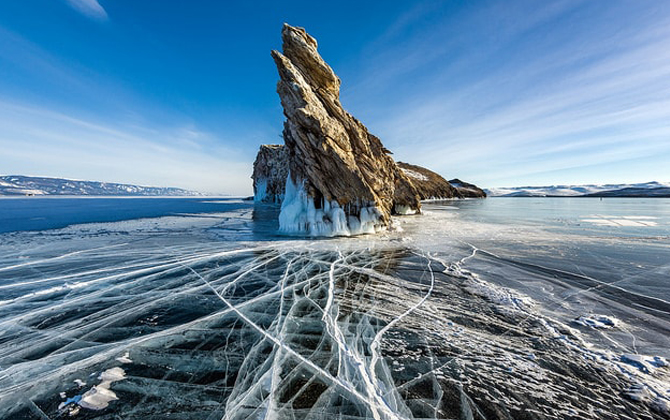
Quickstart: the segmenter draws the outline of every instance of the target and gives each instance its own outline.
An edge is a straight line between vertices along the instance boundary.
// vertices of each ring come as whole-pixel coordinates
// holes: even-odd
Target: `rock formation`
[[[389,226],[391,214],[411,214],[420,213],[420,199],[441,198],[485,197],[484,192],[473,185],[460,182],[453,186],[438,174],[418,166],[402,163],[396,164],[378,138],[370,133],[364,125],[344,110],[339,101],[340,80],[318,53],[316,40],[302,29],[284,24],[282,32],[283,52],[271,51],[280,76],[277,87],[286,119],[283,132],[285,147],[278,145],[262,145],[256,160],[253,172],[255,201],[282,203],[279,219],[280,232],[325,236],[372,233]]]
[[[482,198],[486,197],[486,193],[475,185],[463,182],[457,179],[449,181],[436,173],[423,167],[402,162],[397,162],[397,164],[404,172],[408,176],[418,192],[421,200],[436,199],[463,198]]]
[[[402,162],[396,163],[401,169],[410,179],[417,189],[421,200],[446,198],[444,199],[459,197],[457,191],[448,181],[438,174],[423,167]]]
[[[288,171],[288,155],[284,145],[262,145],[254,163],[254,200],[258,202],[277,203],[282,203],[285,192],[285,187]],[[414,187],[421,200],[463,198],[483,198],[487,196],[485,192],[475,185],[456,179],[448,181],[440,175],[423,167],[403,162],[395,163]],[[395,204],[394,213],[399,214],[404,214],[402,206]]]
[[[453,179],[449,181],[452,186],[456,188],[458,192],[460,198],[485,198],[487,195],[485,191],[476,186],[476,185],[464,182],[458,179]]]
[[[317,52],[317,42],[301,28],[292,27],[285,24],[282,31],[283,53],[272,51],[272,55],[277,66],[280,78],[277,87],[286,118],[283,135],[288,154],[289,172],[280,217],[280,230],[289,233],[301,233],[313,235],[344,235],[377,231],[389,226],[391,214],[397,211],[404,213],[420,212],[420,203],[416,190],[407,177],[396,165],[378,138],[369,133],[365,126],[344,110],[339,101],[340,80]]]
[[[286,149],[283,145],[261,145],[253,166],[253,175],[254,201],[269,203],[282,203],[285,191],[285,185],[288,173],[288,161]]]

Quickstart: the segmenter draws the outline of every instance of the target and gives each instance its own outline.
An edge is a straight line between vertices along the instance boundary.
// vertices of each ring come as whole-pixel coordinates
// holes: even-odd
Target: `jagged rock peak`
[[[285,185],[288,173],[288,160],[286,150],[283,145],[261,145],[258,153],[253,165],[253,175],[254,201],[258,202],[273,203],[281,203],[284,197]]]
[[[304,28],[297,27],[293,27],[285,23],[282,30],[282,39],[283,43],[282,48],[284,55],[299,69],[310,85],[318,89],[322,89],[338,97],[341,81],[335,74],[330,66],[322,59],[317,50],[318,45],[316,40],[307,33]]]
[[[287,179],[285,196],[280,214],[280,230],[289,233],[317,235],[346,235],[380,230],[388,226],[392,212],[411,213],[420,212],[420,202],[415,188],[389,155],[379,139],[368,132],[365,126],[343,109],[339,101],[340,80],[318,53],[316,40],[307,34],[305,29],[284,25],[282,32],[283,52],[271,51],[280,77],[277,87],[286,118],[283,135],[288,154],[290,174]]]

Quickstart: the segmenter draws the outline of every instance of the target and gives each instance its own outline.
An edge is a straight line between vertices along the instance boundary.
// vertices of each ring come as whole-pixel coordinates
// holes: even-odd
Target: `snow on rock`
[[[485,191],[473,184],[462,181],[456,178],[448,181],[457,191],[458,196],[461,198],[485,198],[487,195]]]
[[[401,167],[402,171],[408,176],[413,179],[421,181],[428,181],[428,177],[416,171],[410,169],[404,168]]]
[[[472,184],[466,183],[457,179],[448,181],[437,173],[423,167],[403,162],[397,162],[397,164],[408,177],[417,190],[421,199],[425,200],[458,198],[484,198],[486,195],[483,190]]]

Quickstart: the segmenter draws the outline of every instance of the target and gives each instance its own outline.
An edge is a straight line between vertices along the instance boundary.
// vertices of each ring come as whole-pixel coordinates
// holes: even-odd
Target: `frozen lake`
[[[373,236],[311,240],[277,235],[276,209],[234,199],[184,198],[34,198],[0,200],[0,418],[161,419],[362,419],[448,418],[483,419],[536,418],[540,419],[669,418],[670,398],[670,240],[670,199],[510,198],[447,201],[424,204],[425,215],[396,218],[398,230]]]

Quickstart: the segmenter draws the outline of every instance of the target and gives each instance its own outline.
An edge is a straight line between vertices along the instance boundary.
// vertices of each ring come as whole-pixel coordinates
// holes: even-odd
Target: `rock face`
[[[280,230],[289,233],[301,233],[313,235],[345,235],[377,231],[388,226],[392,212],[415,213],[420,211],[420,204],[416,189],[404,173],[399,169],[378,138],[368,132],[364,125],[344,110],[339,101],[340,80],[317,52],[317,42],[301,28],[285,25],[282,31],[283,53],[271,51],[280,76],[277,88],[286,118],[283,135],[288,155],[289,175],[287,179],[285,195],[280,214]]]
[[[448,182],[458,191],[460,198],[483,198],[487,197],[486,192],[478,187],[476,185],[464,182],[458,179],[453,179]]]
[[[410,179],[417,189],[421,200],[431,199],[450,198],[459,198],[458,191],[448,181],[438,174],[423,167],[402,162],[396,163]]]
[[[288,154],[284,145],[262,145],[254,163],[254,171],[252,177],[254,181],[254,200],[258,202],[275,203],[282,203],[285,193],[285,188],[289,165]],[[475,185],[456,179],[448,181],[440,175],[423,167],[403,162],[396,162],[398,167],[410,181],[421,200],[461,198],[483,198],[487,196],[486,192]],[[394,213],[403,215],[403,208],[397,204],[394,209]]]
[[[288,173],[288,161],[286,149],[283,145],[261,145],[253,166],[253,175],[254,201],[258,202],[273,203],[280,203],[284,200],[285,186]]]
[[[456,179],[449,181],[436,173],[423,167],[402,162],[397,162],[397,164],[411,180],[417,190],[421,200],[436,199],[463,198],[482,198],[486,197],[486,193],[476,186]]]

